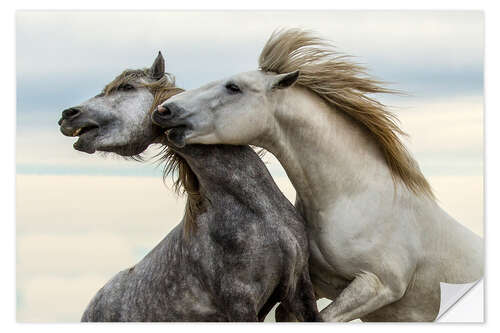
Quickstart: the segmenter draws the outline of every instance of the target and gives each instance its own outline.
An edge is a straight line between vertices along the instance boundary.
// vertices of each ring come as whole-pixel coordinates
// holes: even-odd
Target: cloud
[[[101,275],[89,274],[84,274],[76,277],[66,277],[41,275],[28,280],[22,284],[21,301],[23,305],[17,309],[17,321],[22,322],[75,322],[79,321],[84,310],[91,299],[97,291],[96,286],[102,287],[107,280],[107,277]]]
[[[418,101],[413,105],[409,103],[400,108],[396,108],[402,127],[410,136],[402,139],[416,159],[427,176],[446,175],[483,175],[483,115],[484,109],[482,96],[468,96],[464,97],[451,98],[446,100]]]
[[[141,234],[154,232],[159,237],[178,223],[183,215],[183,200],[163,185],[161,178],[141,177],[116,177],[88,176],[16,175],[16,207],[17,229],[18,233],[49,232],[61,234],[75,232],[92,232],[99,231]]]
[[[66,105],[74,105],[95,94],[116,75],[126,68],[141,68],[150,65],[160,48],[166,56],[167,70],[177,75],[179,86],[190,89],[207,82],[239,72],[257,68],[257,58],[270,33],[279,27],[302,27],[313,30],[325,38],[333,41],[341,51],[357,56],[356,60],[367,65],[375,75],[386,81],[395,82],[397,88],[420,94],[440,94],[482,90],[483,50],[483,16],[481,12],[383,11],[262,11],[202,12],[190,11],[150,12],[20,11],[16,18],[16,41],[18,104],[21,112],[32,112],[50,104],[56,112]]]
[[[126,235],[104,231],[96,231],[92,232],[70,233],[36,233],[20,234],[17,239],[17,273],[20,279],[35,275],[53,275],[69,277],[80,276],[89,272],[110,276],[122,269],[133,266],[137,261],[135,250],[145,243],[140,237],[133,237]]]
[[[72,139],[61,137],[56,124],[62,110],[95,95],[104,85],[125,68],[138,68],[150,65],[158,49],[162,49],[166,55],[168,70],[176,74],[180,86],[192,88],[237,72],[256,68],[257,57],[270,32],[279,27],[300,26],[314,30],[324,37],[334,41],[341,50],[360,56],[358,60],[367,64],[379,78],[396,83],[390,87],[410,92],[413,97],[405,98],[377,96],[396,105],[411,104],[417,116],[401,112],[402,118],[418,149],[425,146],[438,151],[446,141],[452,150],[454,142],[473,147],[481,138],[470,136],[479,130],[463,131],[463,122],[454,127],[450,126],[451,122],[462,121],[460,114],[466,114],[466,107],[475,112],[482,106],[483,36],[483,16],[481,12],[383,11],[317,11],[297,12],[291,11],[173,12],[21,11],[16,16],[17,38],[17,164],[22,172],[58,172],[85,172],[111,174],[122,167],[122,173],[156,175],[150,168],[108,158],[104,160],[73,151],[71,147]],[[447,116],[447,123],[441,122],[439,127],[431,123],[432,118],[441,121]],[[457,98],[457,96],[479,96],[471,100]],[[480,126],[476,117],[469,128]],[[420,159],[436,160],[434,156],[430,157],[418,155]],[[460,139],[460,133],[468,134]]]
[[[401,124],[405,131],[411,135],[407,143],[418,153],[426,152],[431,153],[454,152],[458,150],[462,150],[482,152],[483,144],[483,100],[482,96],[465,96],[445,100],[423,101],[417,101],[415,105],[408,104],[401,107],[398,113]]]
[[[194,51],[201,49],[210,53],[210,48],[219,52],[226,49],[225,53],[218,55],[226,61],[230,60],[233,52],[237,52],[239,46],[243,46],[244,50],[256,48],[250,55],[256,64],[256,56],[272,31],[279,27],[301,27],[317,31],[323,36],[333,41],[344,50],[360,55],[378,55],[398,63],[420,59],[433,59],[432,63],[442,63],[456,65],[482,63],[483,31],[483,16],[482,12],[438,11],[241,11],[174,11],[134,12],[64,11],[42,12],[21,11],[17,13],[18,69],[25,74],[44,73],[49,67],[52,73],[70,73],[92,63],[109,65],[119,59],[128,60],[132,66],[138,54],[148,54],[143,52],[166,48],[168,55],[197,55],[203,62],[203,55]],[[37,56],[42,56],[39,61],[33,62],[32,54],[38,51]],[[60,57],[67,57],[64,63],[52,61]],[[86,62],[77,61],[85,55]],[[46,64],[44,57],[52,57]],[[117,60],[112,54],[119,55]]]
[[[445,211],[459,222],[480,236],[484,236],[484,181],[482,176],[443,176],[429,177],[429,181],[436,195],[439,204]]]
[[[392,101],[386,101],[390,105],[398,105],[392,108],[401,121],[401,126],[410,136],[404,140],[427,175],[447,173],[459,174],[482,173],[483,147],[483,96],[464,96],[445,99],[423,100],[408,97],[399,99],[397,104]],[[55,126],[51,128],[22,127],[17,131],[16,158],[18,172],[29,173],[75,174],[79,173],[109,175],[156,176],[161,175],[161,168],[152,163],[140,163],[133,161],[127,161],[113,154],[109,154],[104,157],[97,154],[91,155],[76,151],[72,147],[75,138],[64,137]],[[273,175],[286,176],[285,172],[270,152],[266,158],[269,160],[268,167]],[[146,155],[151,157],[158,152],[157,146],[149,148]]]
[[[393,100],[386,101],[392,111],[396,114],[400,121],[400,126],[409,136],[401,138],[405,144],[425,172],[426,176],[447,175],[482,175],[483,171],[484,133],[483,125],[484,119],[484,101],[482,95],[476,96],[459,96],[451,98],[417,99],[410,97],[400,99],[396,105]]]
[[[113,175],[160,176],[162,173],[162,167],[155,162],[154,155],[160,152],[160,147],[156,145],[150,147],[144,155],[146,160],[145,162],[139,162],[131,160],[127,160],[115,154],[105,154],[99,153],[93,154],[89,154],[77,151],[72,147],[77,138],[64,137],[56,126],[49,128],[25,127],[18,130],[16,134],[16,164],[18,173],[27,173],[42,174],[46,173],[57,174],[77,173],[90,174]]]

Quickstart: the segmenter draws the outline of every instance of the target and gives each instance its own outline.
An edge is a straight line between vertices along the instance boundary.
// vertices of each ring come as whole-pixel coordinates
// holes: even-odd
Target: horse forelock
[[[187,237],[195,230],[196,226],[194,219],[200,209],[201,197],[198,180],[196,176],[183,157],[168,147],[165,142],[163,148],[157,156],[159,162],[163,164],[163,176],[164,182],[169,175],[172,177],[174,189],[177,194],[187,194],[187,201],[184,221],[184,233]],[[150,110],[150,114],[161,103],[174,95],[184,91],[184,90],[175,86],[175,78],[171,73],[166,73],[159,79],[152,80],[149,68],[132,70],[128,69],[124,71],[104,87],[102,94],[107,95],[118,89],[122,85],[146,79],[147,83],[141,83],[150,90],[154,97]],[[142,157],[140,155],[131,157],[136,160],[143,161]],[[167,138],[162,138],[162,142]]]
[[[340,54],[334,50],[334,46],[315,36],[310,32],[299,29],[282,29],[274,31],[265,45],[259,57],[259,66],[261,70],[278,74],[301,71],[296,83],[309,89],[321,97],[332,107],[347,114],[371,133],[382,151],[394,180],[400,179],[411,191],[434,197],[431,187],[420,170],[417,163],[410,155],[398,135],[407,135],[398,125],[398,119],[394,114],[387,110],[386,106],[367,95],[371,93],[399,93],[384,87],[383,83],[370,77],[366,72],[365,68],[349,60],[349,56]]]

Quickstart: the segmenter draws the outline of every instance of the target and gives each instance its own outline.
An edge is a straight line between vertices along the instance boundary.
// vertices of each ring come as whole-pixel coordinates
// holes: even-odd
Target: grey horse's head
[[[159,53],[152,66],[148,68],[137,70],[125,70],[104,88],[102,92],[80,104],[62,111],[62,116],[58,123],[61,131],[64,135],[78,138],[73,147],[77,150],[91,154],[96,151],[113,152],[123,156],[132,156],[140,154],[151,144],[160,141],[164,131],[151,123],[150,113],[160,102],[181,91],[176,85],[171,75],[165,73],[165,64],[163,56]]]

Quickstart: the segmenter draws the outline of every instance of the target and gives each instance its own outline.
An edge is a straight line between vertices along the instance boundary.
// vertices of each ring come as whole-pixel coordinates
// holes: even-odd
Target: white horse
[[[327,43],[303,31],[293,29],[275,32],[268,41],[259,57],[260,70],[242,73],[175,96],[157,108],[155,122],[165,128],[173,128],[171,142],[179,146],[196,143],[207,144],[251,144],[265,148],[276,156],[286,171],[297,192],[296,207],[306,218],[311,250],[310,270],[317,297],[334,300],[322,312],[323,319],[330,321],[350,321],[357,318],[367,321],[433,321],[438,314],[440,303],[440,283],[466,283],[480,279],[483,273],[483,240],[457,222],[438,206],[426,179],[398,137],[402,132],[396,124],[394,116],[367,94],[391,92],[367,76],[363,69],[334,52]],[[288,318],[282,312],[280,318]]]

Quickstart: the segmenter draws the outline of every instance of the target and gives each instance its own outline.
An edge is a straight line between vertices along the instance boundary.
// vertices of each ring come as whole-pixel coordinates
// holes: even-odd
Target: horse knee
[[[375,294],[372,296],[377,296],[376,295],[384,297],[387,301],[392,302],[396,301],[402,298],[406,292],[409,283],[407,278],[403,278],[401,275],[395,274],[391,274],[390,278],[386,276],[380,277],[372,273],[366,272],[361,276],[365,280],[367,284],[372,286],[372,292]]]
[[[409,283],[406,279],[400,278],[395,278],[390,281],[384,281],[385,293],[388,299],[392,302],[399,300],[404,296],[408,288],[409,284]]]

